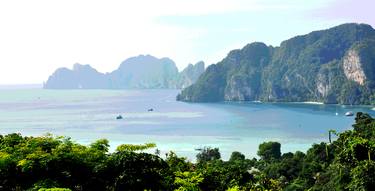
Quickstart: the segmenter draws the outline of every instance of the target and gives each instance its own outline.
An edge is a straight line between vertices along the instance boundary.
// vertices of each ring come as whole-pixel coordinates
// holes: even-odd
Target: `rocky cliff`
[[[106,75],[97,71],[89,65],[82,65],[78,63],[74,65],[72,70],[65,68],[59,68],[49,77],[48,82],[44,84],[44,88],[49,89],[82,89],[105,88],[108,86],[107,79]]]
[[[252,43],[239,50],[233,50],[219,63],[209,66],[205,72],[195,84],[185,89],[177,96],[177,100],[198,102],[229,101],[251,101],[255,100],[270,101],[316,101],[328,103],[355,104],[375,104],[374,84],[375,80],[375,31],[371,26],[363,24],[344,24],[325,30],[312,32],[306,35],[298,36],[285,41],[278,47],[267,46],[263,43]]]
[[[191,85],[198,80],[198,79],[205,69],[205,65],[203,61],[201,61],[193,65],[194,64],[189,64],[186,68],[181,71],[178,76],[175,84],[176,88],[185,88]]]
[[[137,89],[152,88],[169,88],[173,86],[174,80],[178,74],[178,70],[175,64],[171,59],[167,58],[163,58],[159,59],[149,55],[140,55],[140,56],[129,58],[122,62],[118,69],[108,74],[109,83],[111,88],[133,88]]]
[[[75,64],[72,70],[65,68],[59,68],[52,74],[44,85],[44,88],[49,89],[152,89],[175,88],[181,88],[189,86],[195,82],[204,71],[204,63],[200,62],[195,65],[188,65],[183,71],[179,73],[174,61],[168,58],[161,58],[159,59],[150,55],[141,55],[136,57],[132,57],[122,62],[118,69],[106,74],[99,72],[90,66],[86,65]]]
[[[343,67],[344,73],[347,79],[351,80],[363,86],[364,85],[366,80],[366,76],[365,76],[360,57],[357,51],[355,50],[349,50],[346,55],[343,59]]]

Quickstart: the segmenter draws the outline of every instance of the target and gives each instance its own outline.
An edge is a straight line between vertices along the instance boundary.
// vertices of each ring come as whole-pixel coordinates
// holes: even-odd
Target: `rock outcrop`
[[[88,65],[82,65],[78,63],[74,65],[72,70],[66,68],[62,68],[58,69],[49,77],[48,82],[44,84],[44,88],[49,89],[83,89],[106,88],[108,85],[107,78],[105,74],[99,72],[90,66]]]
[[[364,85],[366,78],[365,74],[363,70],[360,58],[358,52],[355,50],[349,50],[346,56],[344,57],[343,62],[343,67],[344,73],[347,78],[347,79],[352,80],[356,82],[361,85]]]
[[[193,65],[194,64],[190,64],[184,69],[179,73],[178,78],[176,82],[176,88],[185,88],[191,85],[198,80],[198,79],[205,69],[205,65],[203,61],[201,61]]]
[[[118,69],[108,74],[107,74],[111,88],[117,89],[118,88],[122,89],[126,88],[137,89],[153,89],[168,88],[172,87],[174,80],[178,74],[178,70],[175,64],[171,59],[167,58],[163,58],[159,59],[149,55],[140,55],[140,56],[129,58],[122,62]]]
[[[195,65],[190,65],[181,72],[179,73],[174,61],[168,58],[161,58],[159,59],[150,55],[141,55],[136,57],[132,57],[122,62],[118,69],[106,74],[99,72],[90,66],[86,65],[75,64],[72,70],[65,68],[59,68],[52,74],[44,85],[44,88],[49,89],[158,89],[183,88],[189,86],[195,82],[204,71],[204,63],[200,62]]]

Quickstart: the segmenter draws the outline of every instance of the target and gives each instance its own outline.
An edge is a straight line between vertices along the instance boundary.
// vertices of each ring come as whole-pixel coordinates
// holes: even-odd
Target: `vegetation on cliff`
[[[371,26],[364,24],[345,24],[326,30],[312,32],[306,35],[294,37],[281,43],[279,47],[268,46],[258,42],[249,44],[241,49],[232,51],[219,63],[209,66],[196,83],[185,89],[177,96],[177,100],[197,102],[234,101],[252,101],[256,100],[269,101],[316,101],[328,103],[353,104],[375,104],[375,92],[374,88],[375,78],[375,31]]]

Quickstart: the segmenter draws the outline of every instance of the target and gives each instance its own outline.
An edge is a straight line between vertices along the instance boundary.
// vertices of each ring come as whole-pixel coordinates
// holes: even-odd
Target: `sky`
[[[101,72],[110,72],[116,69],[124,59],[142,54],[150,54],[157,57],[168,57],[175,61],[177,66],[180,70],[190,63],[195,63],[202,60],[207,64],[216,63],[224,58],[230,50],[241,48],[247,44],[256,41],[277,47],[282,41],[294,36],[308,33],[312,31],[324,29],[348,22],[366,23],[375,27],[375,14],[372,10],[375,6],[375,1],[371,0],[229,0],[129,0],[66,0],[62,1],[50,0],[13,0],[9,1],[0,1],[0,85],[9,84],[41,84],[59,67],[65,67],[72,68],[74,63],[89,64]]]

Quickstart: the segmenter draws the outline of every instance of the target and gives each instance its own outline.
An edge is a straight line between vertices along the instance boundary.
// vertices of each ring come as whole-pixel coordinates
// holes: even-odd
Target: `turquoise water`
[[[4,134],[16,132],[34,136],[49,133],[68,136],[80,143],[87,144],[99,138],[106,138],[110,140],[112,150],[121,143],[131,143],[136,144],[148,142],[154,142],[163,153],[173,150],[178,154],[194,160],[196,153],[196,149],[204,146],[219,147],[224,159],[227,159],[232,151],[239,151],[250,157],[256,157],[257,146],[264,141],[279,141],[282,145],[283,152],[300,150],[304,151],[314,143],[328,140],[328,130],[333,129],[340,132],[351,128],[354,118],[343,116],[346,111],[375,113],[371,107],[288,103],[252,103],[246,102],[205,104],[197,103],[187,103],[174,101],[179,90],[54,90],[32,89],[0,90],[0,133]],[[120,114],[124,116],[122,120],[114,119]],[[148,112],[148,108],[153,108],[154,112]]]

